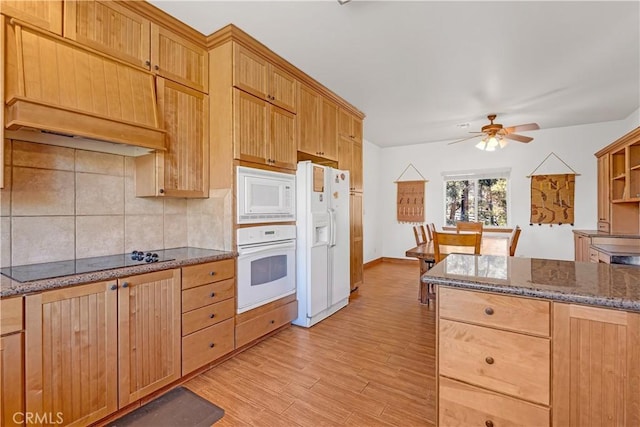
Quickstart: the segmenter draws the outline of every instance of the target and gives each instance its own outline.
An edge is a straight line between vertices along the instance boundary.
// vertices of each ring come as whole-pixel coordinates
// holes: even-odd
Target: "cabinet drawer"
[[[610,264],[611,257],[608,255],[602,252],[599,252],[598,250],[597,258],[597,262],[600,262]]]
[[[196,287],[186,290],[182,292],[182,313],[192,310],[233,297],[235,294],[235,279],[227,279],[227,280]]]
[[[610,233],[610,224],[609,222],[605,222],[599,221],[598,224],[598,231]]]
[[[235,313],[235,299],[227,299],[227,300],[200,308],[183,314],[182,317],[182,335],[184,336],[204,328],[228,319],[233,317]]]
[[[229,259],[227,260],[219,261],[185,267],[182,270],[182,289],[187,289],[198,286],[231,278],[235,275],[235,259]]]
[[[236,348],[239,348],[248,343],[263,336],[276,329],[290,322],[297,317],[297,299],[291,302],[260,315],[236,326]]]
[[[231,352],[234,348],[234,319],[229,319],[220,323],[186,336],[182,338],[182,374],[183,376],[190,372]]]
[[[444,376],[487,388],[492,390],[546,405],[549,405],[550,371],[550,339],[535,337],[442,319],[439,322],[438,340],[439,358],[439,373]]]
[[[589,258],[590,262],[598,263],[599,261],[599,251],[596,250],[592,248],[590,248],[589,251]]]
[[[439,316],[445,318],[505,329],[548,337],[550,333],[550,306],[549,302],[524,298],[454,289],[440,286],[438,293]]]
[[[14,297],[0,300],[0,335],[6,334],[19,331],[23,329],[23,297]]]
[[[541,427],[550,425],[550,409],[478,388],[445,378],[440,377],[439,388],[439,426],[484,426],[488,425],[501,426],[532,426]]]

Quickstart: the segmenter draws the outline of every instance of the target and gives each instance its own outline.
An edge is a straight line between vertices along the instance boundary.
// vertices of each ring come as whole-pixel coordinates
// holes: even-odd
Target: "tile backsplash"
[[[147,250],[186,246],[230,250],[232,245],[230,221],[232,192],[226,190],[212,190],[209,199],[189,199],[135,198],[135,168],[133,158],[129,157],[19,141],[5,141],[5,188],[0,191],[0,266],[21,265],[123,253],[135,250]]]

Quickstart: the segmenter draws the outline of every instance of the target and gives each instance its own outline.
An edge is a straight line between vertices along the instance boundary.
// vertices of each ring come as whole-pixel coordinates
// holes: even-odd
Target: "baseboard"
[[[382,263],[408,264],[411,265],[420,265],[417,259],[394,258],[390,257],[381,257],[376,259],[375,259],[364,264],[363,267],[365,269],[375,266]]]

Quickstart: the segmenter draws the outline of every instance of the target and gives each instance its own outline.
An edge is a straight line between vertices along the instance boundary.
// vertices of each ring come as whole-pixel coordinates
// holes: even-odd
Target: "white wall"
[[[444,221],[442,172],[491,168],[511,167],[510,210],[510,226],[520,225],[523,230],[519,242],[517,256],[572,260],[574,256],[572,229],[595,229],[597,220],[597,165],[594,153],[624,134],[635,119],[633,115],[624,121],[609,122],[562,128],[540,130],[530,134],[536,138],[531,144],[511,143],[504,149],[494,152],[484,152],[474,148],[474,140],[449,146],[444,142],[385,148],[380,148],[367,142],[364,147],[365,213],[364,241],[365,245],[365,261],[381,256],[400,258],[404,257],[405,250],[415,245],[411,225],[397,223],[395,215],[396,188],[394,181],[410,162],[429,180],[426,189],[426,222],[433,222],[439,230]],[[581,176],[576,177],[575,214],[574,226],[529,225],[530,203],[530,179],[526,178],[550,152],[554,152]],[[552,157],[538,172],[543,173],[564,173],[570,170]],[[381,239],[382,255],[374,255],[377,239]],[[379,209],[377,223],[372,216],[367,217],[377,205]]]
[[[379,229],[379,225],[381,222],[380,210],[382,199],[379,195],[377,190],[380,186],[381,152],[381,148],[373,144],[368,141],[364,140],[363,145],[363,162],[364,166],[363,175],[363,230],[364,262],[366,263],[382,256],[382,234]]]
[[[640,108],[639,108],[628,116],[627,118],[621,121],[622,129],[620,137],[621,136],[640,126]]]

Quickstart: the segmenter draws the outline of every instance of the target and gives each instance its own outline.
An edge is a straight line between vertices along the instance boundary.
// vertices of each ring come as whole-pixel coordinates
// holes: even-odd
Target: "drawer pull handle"
[[[211,271],[209,274],[210,276],[214,276],[216,274],[215,271]]]
[[[490,420],[486,420],[488,421],[485,421],[485,426],[488,427],[494,427],[494,423]]]
[[[486,307],[488,308],[484,308],[486,309],[484,310],[487,315],[492,315],[494,314],[494,310],[490,307]]]
[[[215,297],[215,292],[211,292],[210,296],[211,298]]]
[[[273,324],[276,322],[274,320],[270,320],[270,323]]]
[[[210,348],[214,348],[215,344],[214,343],[210,343],[209,346]]]
[[[490,365],[492,365],[494,363],[494,359],[490,356],[485,358],[485,362]]]
[[[129,283],[127,282],[123,282],[122,287],[125,288],[129,287]]]
[[[212,315],[211,313],[209,317],[212,319],[215,317],[215,314],[212,313]]]
[[[113,284],[110,289],[112,290],[116,290],[118,287],[117,285]]]

